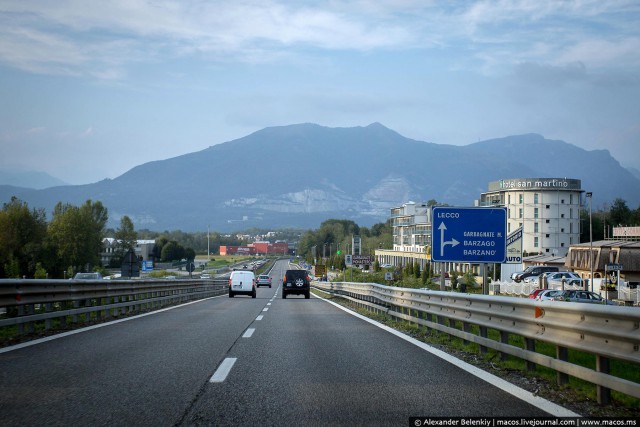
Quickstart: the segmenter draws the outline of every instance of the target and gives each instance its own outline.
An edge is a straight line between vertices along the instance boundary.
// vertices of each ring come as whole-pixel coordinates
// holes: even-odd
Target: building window
[[[564,247],[564,242],[562,242],[560,246],[563,247]]]
[[[511,224],[509,223],[507,224],[508,230],[507,229],[508,233],[511,233]]]
[[[538,237],[534,237],[534,247],[537,247],[535,248],[539,247]]]
[[[561,228],[561,233],[564,233],[564,228]]]
[[[546,234],[545,237],[548,238],[550,237],[550,234]]]
[[[573,209],[571,207],[569,213],[569,218],[573,218],[572,211],[573,213]]]
[[[561,204],[564,204],[565,203],[564,199],[561,199]]]
[[[535,222],[534,225],[534,232],[537,233],[539,232],[539,226],[537,222]]]
[[[508,204],[511,204],[511,194],[509,194],[508,197]]]
[[[550,205],[547,204],[545,207],[547,208],[545,209],[550,209]]]
[[[538,207],[534,208],[534,218],[536,218],[537,220],[538,216],[538,208],[536,208]]]
[[[538,193],[534,193],[534,202],[535,204],[539,203],[539,197]]]
[[[573,194],[570,194],[570,204],[573,204]]]
[[[547,224],[551,223],[550,222],[550,220],[548,219],[544,222]]]
[[[523,208],[519,208],[519,218],[523,218]]]
[[[524,195],[523,194],[519,194],[519,203],[522,204],[523,204]]]
[[[565,216],[564,212],[562,215],[561,213],[561,218],[564,218]]]

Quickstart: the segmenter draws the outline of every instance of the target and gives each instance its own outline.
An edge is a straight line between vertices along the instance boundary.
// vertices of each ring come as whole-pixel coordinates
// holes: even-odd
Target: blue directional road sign
[[[507,212],[506,208],[469,208],[439,207],[435,206],[433,210],[432,248],[431,253],[432,261],[439,262],[499,263],[504,263],[506,256],[506,234]]]

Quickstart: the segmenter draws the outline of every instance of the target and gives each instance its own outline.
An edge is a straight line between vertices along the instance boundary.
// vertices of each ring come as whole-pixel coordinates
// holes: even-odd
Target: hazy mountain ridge
[[[30,171],[4,171],[0,170],[0,185],[6,185],[31,189],[43,189],[53,187],[55,186],[68,185],[67,183],[44,172]]]
[[[365,127],[329,128],[313,124],[304,124],[266,128],[239,139],[212,146],[202,151],[140,165],[114,179],[81,186],[60,186],[38,191],[0,185],[0,200],[8,201],[13,194],[28,202],[31,207],[45,207],[49,212],[58,201],[80,204],[88,199],[99,200],[109,209],[110,226],[118,226],[121,215],[130,215],[137,228],[203,230],[208,226],[223,231],[255,226],[272,227],[317,227],[322,220],[329,218],[348,218],[367,225],[387,220],[391,207],[398,206],[410,200],[423,201],[431,199],[457,206],[472,206],[491,181],[513,178],[545,177],[582,179],[583,190],[594,192],[594,207],[621,197],[634,209],[640,202],[640,180],[611,157],[607,150],[587,151],[565,142],[548,140],[537,134],[521,135],[478,142],[462,147],[418,141],[407,138],[377,123]]]

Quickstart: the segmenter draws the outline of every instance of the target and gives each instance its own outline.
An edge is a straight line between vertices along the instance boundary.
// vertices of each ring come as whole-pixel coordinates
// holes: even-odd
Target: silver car
[[[616,303],[610,300],[604,298],[595,292],[579,290],[569,290],[561,292],[563,293],[557,300],[572,302],[580,302],[585,303],[598,304],[617,305]]]
[[[537,294],[537,295],[535,299],[539,301],[551,300],[551,301],[555,300],[560,296],[562,295],[564,291],[560,290],[552,289],[547,289]]]
[[[558,288],[562,286],[562,280],[564,279],[565,284],[574,284],[578,285],[582,283],[582,278],[577,273],[565,271],[563,272],[555,272],[547,274],[546,278],[548,285]]]

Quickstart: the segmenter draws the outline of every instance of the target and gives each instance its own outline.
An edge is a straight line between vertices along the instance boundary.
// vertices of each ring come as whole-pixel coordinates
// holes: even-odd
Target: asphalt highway
[[[549,409],[537,401],[527,402],[494,385],[493,381],[480,378],[406,340],[316,297],[291,296],[283,300],[279,291],[288,262],[279,260],[271,271],[273,288],[259,287],[256,299],[243,296],[213,298],[109,324],[21,348],[0,350],[0,420],[3,426],[32,425],[249,425],[406,425],[411,416],[549,416]]]

